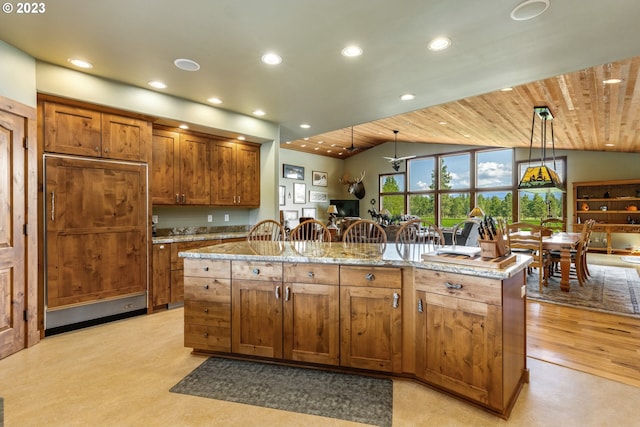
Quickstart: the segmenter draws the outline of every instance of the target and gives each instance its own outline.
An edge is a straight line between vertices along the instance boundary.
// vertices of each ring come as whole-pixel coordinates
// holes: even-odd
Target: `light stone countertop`
[[[414,267],[446,272],[498,279],[505,279],[513,276],[531,263],[531,257],[524,255],[517,255],[516,262],[502,269],[483,267],[469,263],[455,264],[448,262],[423,261],[422,254],[432,251],[432,247],[428,248],[423,245],[397,245],[393,243],[384,245],[372,244],[356,244],[348,247],[341,242],[327,243],[301,242],[276,242],[268,241],[248,243],[248,241],[226,243],[203,248],[180,252],[179,256],[184,258],[201,259],[234,260],[273,262],[304,263],[406,267]]]
[[[217,240],[241,238],[246,238],[248,231],[242,232],[226,232],[206,233],[190,234],[172,235],[153,237],[151,242],[154,244],[162,244],[210,240]]]

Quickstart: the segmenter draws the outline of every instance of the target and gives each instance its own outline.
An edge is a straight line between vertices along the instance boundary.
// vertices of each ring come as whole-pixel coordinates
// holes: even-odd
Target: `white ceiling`
[[[223,98],[222,108],[249,115],[257,108],[267,111],[264,119],[281,124],[281,141],[298,139],[414,110],[493,91],[621,59],[640,55],[640,0],[552,0],[546,13],[529,21],[513,21],[509,12],[523,0],[226,0],[111,0],[107,1],[59,0],[45,2],[46,12],[39,14],[0,13],[0,39],[40,60],[72,68],[66,59],[78,56],[95,64],[89,73],[141,87],[156,79],[169,84],[163,92],[205,104],[210,96]],[[445,34],[453,41],[450,49],[435,54],[427,49],[429,39]],[[179,70],[172,64],[176,58],[192,58],[202,66],[196,73]],[[359,44],[365,53],[359,58],[343,58],[339,51],[348,44]],[[262,65],[260,57],[269,50],[282,55],[283,63],[277,66]],[[417,95],[414,101],[400,101],[399,95],[409,92]],[[311,129],[300,129],[301,122],[311,124]]]

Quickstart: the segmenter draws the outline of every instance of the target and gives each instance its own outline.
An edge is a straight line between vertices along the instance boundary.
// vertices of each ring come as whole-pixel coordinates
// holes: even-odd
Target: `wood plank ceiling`
[[[514,87],[509,91],[498,91],[353,126],[353,145],[358,149],[350,150],[352,143],[352,127],[340,129],[301,140],[289,141],[280,144],[284,148],[338,158],[347,158],[367,149],[394,140],[393,129],[399,130],[398,140],[404,142],[473,145],[492,147],[530,147],[533,106],[548,105],[554,116],[555,149],[628,152],[640,153],[640,86],[638,82],[640,67],[640,56]],[[621,83],[606,85],[603,81],[615,78]],[[539,132],[533,141],[539,141]]]

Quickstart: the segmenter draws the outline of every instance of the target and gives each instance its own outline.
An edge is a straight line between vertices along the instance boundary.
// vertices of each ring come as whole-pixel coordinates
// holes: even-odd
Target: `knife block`
[[[494,240],[480,239],[479,240],[481,251],[481,258],[498,258],[504,256],[506,253],[506,245],[505,240],[500,230],[496,230],[496,235]]]

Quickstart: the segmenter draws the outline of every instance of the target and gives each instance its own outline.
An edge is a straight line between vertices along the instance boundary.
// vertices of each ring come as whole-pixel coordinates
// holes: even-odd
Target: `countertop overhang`
[[[530,264],[533,258],[526,255],[516,255],[516,261],[503,269],[483,267],[473,264],[456,264],[422,260],[422,254],[432,252],[434,247],[420,244],[401,244],[389,243],[384,245],[363,243],[349,246],[339,242],[328,243],[306,242],[282,242],[264,241],[250,242],[245,241],[219,244],[202,248],[179,252],[179,256],[185,258],[223,260],[234,260],[275,262],[383,266],[423,268],[438,271],[500,279],[510,278]]]

